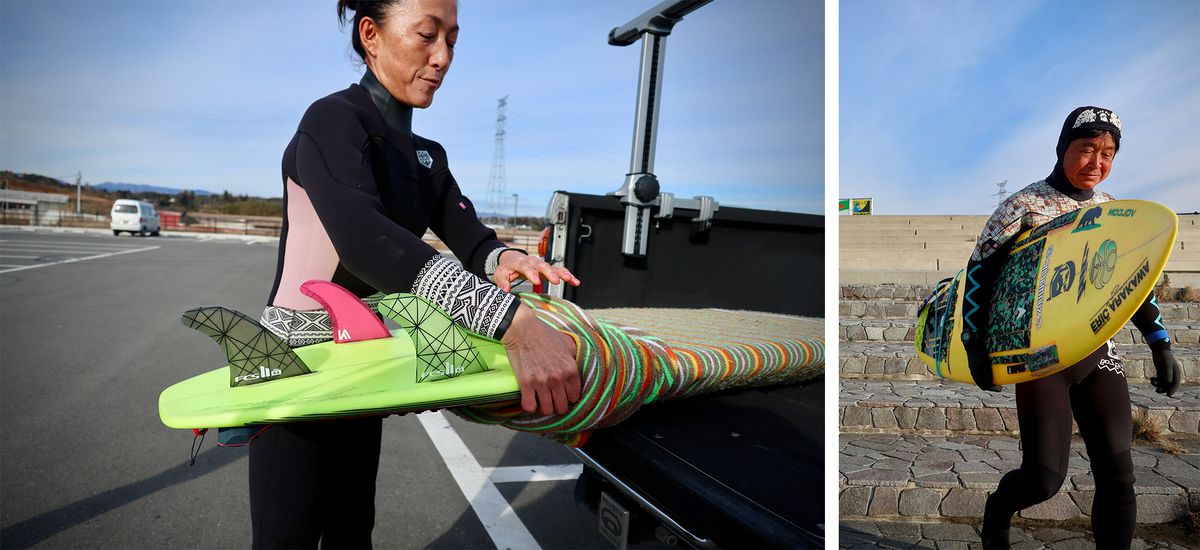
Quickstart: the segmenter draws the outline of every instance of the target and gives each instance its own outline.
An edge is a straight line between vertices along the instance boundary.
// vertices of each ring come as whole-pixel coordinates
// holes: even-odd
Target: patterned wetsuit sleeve
[[[1134,324],[1142,334],[1146,342],[1153,348],[1159,348],[1170,349],[1170,336],[1162,322],[1161,312],[1155,297],[1152,293],[1135,313],[1132,319]]]
[[[429,227],[445,242],[471,273],[486,278],[485,265],[490,254],[505,247],[498,239],[495,232],[481,223],[470,199],[463,195],[448,167],[444,149],[436,142],[426,142],[434,158],[435,170],[432,176],[442,190],[440,206],[435,212]]]
[[[1017,235],[1021,228],[1021,219],[1026,211],[1026,206],[1017,194],[1002,203],[987,222],[978,238],[971,257],[973,261],[983,260],[993,255],[995,251]]]
[[[500,339],[509,326],[519,304],[515,297],[483,279],[465,270],[457,263],[439,255],[429,259],[416,278],[412,293],[428,298],[446,311],[455,322],[479,334]]]
[[[467,328],[485,336],[499,338],[516,303],[512,297],[491,284],[476,278],[476,285],[456,284],[451,288],[465,291],[470,287],[470,295],[443,290],[433,295],[413,291],[437,287],[442,281],[463,279],[474,276],[444,257],[420,238],[388,218],[376,187],[371,169],[369,138],[361,123],[341,109],[321,109],[315,104],[305,116],[298,131],[296,154],[297,182],[306,192],[337,253],[341,265],[367,284],[382,292],[413,292],[434,301],[445,310],[459,313],[453,318]],[[424,281],[420,277],[435,277],[426,269],[427,263],[443,259],[455,267],[439,270],[436,282]],[[456,268],[459,275],[449,276]]]
[[[999,277],[1005,253],[1013,243],[1013,238],[1020,229],[1020,221],[1025,212],[1025,206],[1017,194],[1005,201],[991,216],[980,235],[964,274],[964,288],[963,315],[964,330],[984,336],[989,322],[989,307],[994,291],[994,286]],[[985,338],[976,338],[975,343],[982,346]]]

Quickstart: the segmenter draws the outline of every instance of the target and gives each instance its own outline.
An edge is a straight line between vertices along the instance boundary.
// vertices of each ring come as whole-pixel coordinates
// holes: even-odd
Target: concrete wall
[[[880,283],[931,284],[943,278],[952,276],[965,265],[979,233],[986,222],[988,216],[840,216],[839,221],[839,254],[840,284],[876,284]],[[1180,229],[1174,250],[1166,268],[1166,274],[1172,286],[1187,286],[1200,287],[1200,215],[1180,215]]]

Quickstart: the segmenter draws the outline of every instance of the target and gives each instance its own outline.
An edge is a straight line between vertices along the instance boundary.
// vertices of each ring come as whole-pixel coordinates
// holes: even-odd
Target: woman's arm
[[[485,278],[489,276],[487,267],[489,257],[495,262],[505,245],[497,239],[495,231],[482,224],[471,200],[464,195],[448,167],[445,150],[438,143],[417,137],[419,144],[427,149],[432,158],[433,172],[430,176],[441,193],[429,226],[456,255],[470,272]]]
[[[1168,397],[1172,396],[1182,382],[1182,369],[1171,351],[1171,343],[1169,334],[1162,323],[1161,312],[1157,304],[1156,297],[1152,293],[1134,314],[1132,321],[1141,333],[1152,351],[1152,357],[1156,370],[1156,376],[1151,378],[1151,383],[1156,389],[1156,393],[1165,393]]]
[[[554,267],[538,257],[529,255],[522,250],[508,247],[498,241],[495,232],[481,223],[470,200],[464,196],[447,166],[444,149],[435,142],[421,140],[431,153],[433,162],[436,169],[433,175],[443,192],[438,209],[431,222],[431,229],[440,237],[474,274],[487,278],[506,291],[511,290],[511,282],[523,277],[536,285],[543,276],[554,285],[564,281],[577,287],[581,282],[564,267]]]
[[[375,289],[386,292],[409,292],[426,297],[451,314],[456,322],[474,332],[500,339],[514,315],[517,305],[513,297],[442,256],[419,237],[388,218],[371,171],[370,136],[352,112],[319,102],[305,115],[297,134],[294,178],[308,195],[343,267]]]
[[[967,355],[969,369],[975,382],[980,388],[990,391],[1000,391],[999,387],[994,384],[991,364],[987,348],[990,307],[1004,258],[1014,243],[1013,239],[1020,230],[1024,209],[1019,201],[1010,198],[997,209],[984,227],[965,271],[964,284],[962,341]]]

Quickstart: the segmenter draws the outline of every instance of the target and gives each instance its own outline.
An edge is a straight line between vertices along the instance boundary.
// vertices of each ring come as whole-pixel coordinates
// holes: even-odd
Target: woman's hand
[[[543,276],[552,284],[565,282],[574,286],[580,286],[580,281],[564,267],[555,267],[546,262],[542,258],[531,255],[527,255],[515,250],[508,250],[501,253],[498,259],[498,267],[492,278],[494,283],[503,290],[507,292],[511,291],[513,281],[520,279],[525,279],[536,285],[540,283]]]
[[[565,414],[571,404],[580,399],[581,387],[579,371],[575,357],[575,343],[572,338],[552,328],[536,318],[535,314],[526,305],[520,305],[510,325],[501,340],[505,348],[516,375],[521,393],[521,407],[528,412],[537,411],[544,415]]]

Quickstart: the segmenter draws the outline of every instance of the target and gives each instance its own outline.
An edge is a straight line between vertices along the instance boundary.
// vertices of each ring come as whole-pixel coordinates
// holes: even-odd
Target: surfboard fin
[[[210,337],[219,345],[229,361],[231,387],[246,386],[306,374],[311,372],[285,342],[253,319],[239,312],[220,306],[205,306],[186,311],[180,318],[183,324]]]
[[[359,298],[344,288],[330,281],[310,280],[303,283],[300,288],[302,293],[320,303],[331,317],[334,339],[338,343],[344,343],[391,337],[391,333],[387,329],[380,318]]]
[[[418,360],[417,383],[454,378],[461,375],[488,371],[468,337],[466,331],[454,323],[446,313],[434,304],[418,296],[410,294],[390,294],[381,300],[378,307],[380,312],[400,325],[412,337]]]

